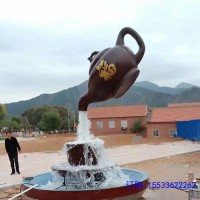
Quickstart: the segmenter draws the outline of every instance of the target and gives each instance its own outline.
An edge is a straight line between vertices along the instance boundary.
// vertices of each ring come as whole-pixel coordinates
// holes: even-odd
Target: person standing
[[[5,148],[9,158],[11,166],[11,171],[12,169],[11,175],[15,174],[15,169],[18,174],[20,174],[19,168],[18,155],[18,150],[20,153],[21,149],[20,146],[16,138],[13,136],[12,135],[11,131],[7,131],[6,134],[7,138],[5,140]]]

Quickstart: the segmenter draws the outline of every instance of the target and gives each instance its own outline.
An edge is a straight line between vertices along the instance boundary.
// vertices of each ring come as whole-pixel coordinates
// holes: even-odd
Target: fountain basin
[[[113,171],[116,166],[117,168],[117,165],[111,162],[110,163],[108,162],[107,164],[103,166],[99,165],[91,166],[84,165],[80,166],[72,166],[67,163],[60,163],[54,164],[51,168],[53,172],[58,173],[62,178],[63,176],[63,186],[67,186],[66,187],[68,191],[69,186],[71,189],[74,185],[75,189],[84,189],[90,187],[95,187],[101,184],[106,178],[104,175],[108,172]]]
[[[46,199],[51,200],[58,200],[56,199],[63,200],[69,199],[94,200],[107,200],[105,199],[114,200],[137,200],[141,198],[143,193],[148,186],[148,177],[147,173],[138,170],[128,169],[122,168],[123,173],[129,177],[129,180],[127,180],[127,184],[125,185],[116,186],[102,188],[92,189],[80,189],[72,190],[64,188],[54,189],[46,189],[42,187],[54,178],[52,172],[41,174],[35,176],[31,179],[24,179],[22,182],[22,190],[25,190],[38,183],[37,187],[30,190],[25,193],[26,196],[33,199],[46,200]],[[136,182],[140,182],[139,186]]]

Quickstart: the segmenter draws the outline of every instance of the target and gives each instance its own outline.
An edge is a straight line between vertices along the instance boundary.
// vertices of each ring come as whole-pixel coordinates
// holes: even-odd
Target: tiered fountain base
[[[104,200],[108,199],[123,200],[135,200],[140,198],[145,190],[148,186],[148,175],[144,172],[136,170],[126,169],[122,169],[108,158],[104,155],[103,141],[99,139],[93,139],[86,142],[82,142],[78,141],[65,144],[64,149],[67,155],[68,161],[69,162],[53,164],[51,173],[41,174],[32,178],[33,179],[23,180],[23,190],[27,189],[36,184],[38,186],[26,192],[26,196],[33,199],[46,200],[64,200],[68,199],[87,200]]]

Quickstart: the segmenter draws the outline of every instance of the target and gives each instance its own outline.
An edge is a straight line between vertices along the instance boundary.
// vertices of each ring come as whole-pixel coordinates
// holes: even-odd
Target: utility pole
[[[70,133],[70,129],[69,116],[69,106],[68,108],[68,133]]]
[[[75,132],[75,109],[74,112],[74,116],[73,114],[74,118],[73,122],[74,126],[74,134]]]

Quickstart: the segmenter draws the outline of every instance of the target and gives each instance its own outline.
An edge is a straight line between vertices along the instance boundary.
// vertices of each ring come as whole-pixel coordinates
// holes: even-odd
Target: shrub
[[[138,133],[143,131],[144,129],[145,131],[145,127],[142,125],[142,120],[140,119],[136,119],[133,124],[133,128],[131,128],[131,132],[134,133]]]

